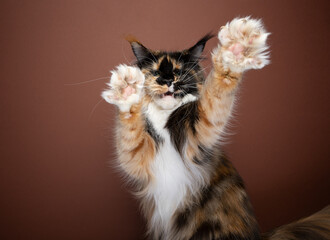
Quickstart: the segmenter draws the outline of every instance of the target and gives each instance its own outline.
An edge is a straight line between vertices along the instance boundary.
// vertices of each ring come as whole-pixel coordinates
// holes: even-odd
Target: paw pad
[[[269,59],[266,42],[269,33],[266,32],[262,24],[261,20],[257,20],[247,17],[245,18],[235,19],[228,23],[223,27],[221,29],[218,35],[221,44],[220,55],[219,57],[225,67],[230,69],[235,72],[242,72],[249,69],[258,69],[263,67],[269,63]]]
[[[112,75],[108,84],[108,86],[111,88],[102,92],[102,96],[106,101],[119,107],[121,111],[128,112],[133,104],[138,103],[141,99],[144,81],[144,75],[139,68],[129,66],[125,65],[118,65],[117,70],[111,71]]]

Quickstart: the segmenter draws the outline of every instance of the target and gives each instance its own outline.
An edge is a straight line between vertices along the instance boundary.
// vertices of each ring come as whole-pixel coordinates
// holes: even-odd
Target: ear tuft
[[[130,43],[134,54],[139,62],[140,62],[149,57],[150,53],[150,51],[139,42],[134,36],[130,35],[124,38]]]
[[[197,61],[201,59],[201,56],[205,46],[206,42],[213,37],[214,37],[214,35],[210,33],[208,33],[201,39],[192,47],[188,49],[188,53],[189,52],[191,56],[194,61]]]
[[[125,37],[125,41],[126,40],[130,43],[134,42],[138,42],[139,44],[139,42],[136,38],[136,37],[132,35],[128,35]]]

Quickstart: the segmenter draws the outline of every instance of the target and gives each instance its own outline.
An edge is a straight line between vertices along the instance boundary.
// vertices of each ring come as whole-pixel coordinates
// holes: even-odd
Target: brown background
[[[173,1],[77,1],[69,0],[11,1],[1,2],[0,13],[1,78],[0,111],[1,134],[0,157],[1,162],[0,175],[0,239],[143,239],[144,222],[139,213],[137,203],[126,189],[117,173],[110,166],[114,159],[112,136],[115,109],[100,99],[100,91],[105,88],[106,78],[85,83],[81,82],[108,76],[110,70],[120,63],[130,62],[133,58],[129,45],[123,39],[124,34],[133,34],[147,46],[154,49],[174,50],[188,48],[200,37],[211,30],[215,33],[221,26],[234,17],[250,15],[263,19],[271,34],[270,39],[272,64],[261,70],[247,72],[241,91],[235,119],[232,123],[232,135],[228,137],[227,152],[245,180],[259,223],[264,231],[312,213],[330,203],[329,156],[329,89],[329,25],[330,21],[328,1],[291,1],[287,0],[269,1]],[[213,38],[207,45],[205,54],[209,56],[209,52],[218,42]],[[208,67],[211,62],[207,61],[203,64]]]

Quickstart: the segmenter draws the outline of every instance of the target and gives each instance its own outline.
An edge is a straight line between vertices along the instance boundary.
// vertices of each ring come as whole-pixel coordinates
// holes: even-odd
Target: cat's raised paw
[[[267,51],[268,47],[266,41],[269,34],[265,30],[261,20],[251,19],[249,16],[244,18],[236,18],[222,27],[218,34],[221,46],[220,51],[218,55],[222,63],[225,68],[229,68],[231,71],[238,72],[242,72],[249,69],[258,69],[262,68],[269,63],[269,56]]]
[[[108,84],[107,85],[111,88],[102,92],[102,97],[109,103],[117,105],[122,112],[128,112],[133,104],[137,104],[141,99],[143,89],[144,81],[145,80],[144,75],[139,68],[125,65],[119,65],[116,70],[111,71],[112,75]]]

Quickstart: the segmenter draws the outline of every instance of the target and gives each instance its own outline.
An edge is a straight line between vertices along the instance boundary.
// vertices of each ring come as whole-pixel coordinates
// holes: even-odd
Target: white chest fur
[[[183,203],[188,192],[193,193],[199,188],[202,178],[197,166],[189,161],[184,161],[171,142],[169,132],[164,127],[170,114],[173,111],[161,110],[153,104],[150,104],[146,113],[148,118],[151,122],[156,131],[164,140],[160,146],[151,167],[151,170],[155,178],[149,187],[148,193],[149,197],[153,198],[155,203],[155,210],[152,219],[152,223],[154,227],[162,227],[165,231],[170,227],[171,219],[176,209]]]

